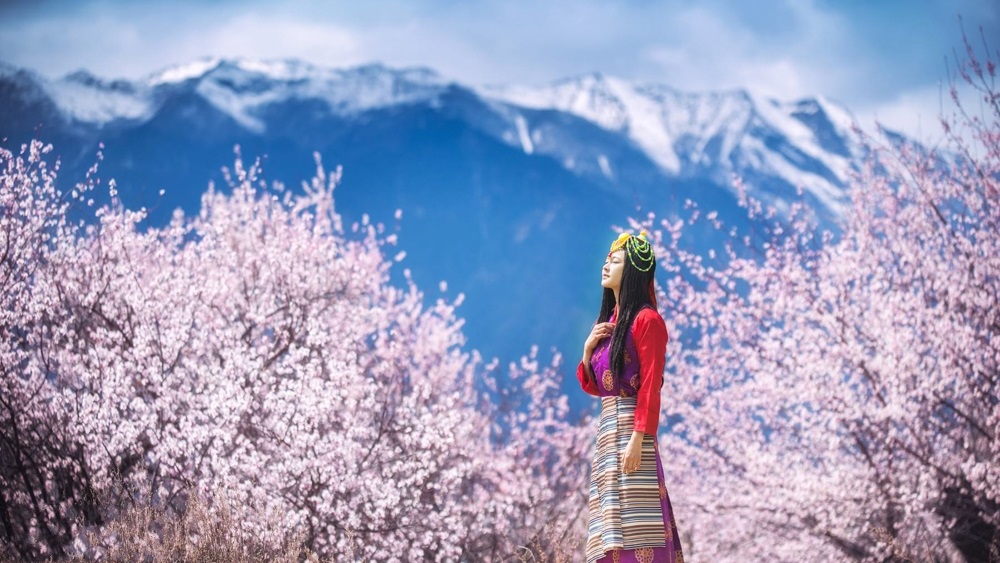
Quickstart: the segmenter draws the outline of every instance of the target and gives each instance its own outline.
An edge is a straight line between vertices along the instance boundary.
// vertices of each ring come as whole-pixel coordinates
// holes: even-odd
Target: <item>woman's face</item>
[[[608,255],[602,270],[602,278],[601,285],[605,288],[616,290],[620,288],[621,280],[624,267],[625,251],[622,249]]]

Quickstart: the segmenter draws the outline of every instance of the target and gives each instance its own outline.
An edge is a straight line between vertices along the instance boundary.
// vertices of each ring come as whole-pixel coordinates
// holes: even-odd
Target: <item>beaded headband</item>
[[[621,233],[618,237],[611,245],[609,255],[623,248],[623,246],[630,261],[636,269],[643,272],[647,272],[653,265],[655,261],[652,246],[646,238],[647,231],[641,230],[639,236],[634,236],[626,232]]]

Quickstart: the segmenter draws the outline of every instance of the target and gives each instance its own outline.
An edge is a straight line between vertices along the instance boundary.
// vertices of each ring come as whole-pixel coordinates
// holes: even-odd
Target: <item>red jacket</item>
[[[665,362],[665,353],[668,335],[664,321],[657,311],[651,308],[645,308],[638,313],[631,327],[632,336],[638,353],[640,378],[634,426],[634,430],[655,436],[657,432],[660,407],[660,393]],[[583,390],[590,395],[601,396],[596,383],[587,373],[582,360],[578,365],[577,376]],[[612,322],[617,318],[617,308],[612,318]]]

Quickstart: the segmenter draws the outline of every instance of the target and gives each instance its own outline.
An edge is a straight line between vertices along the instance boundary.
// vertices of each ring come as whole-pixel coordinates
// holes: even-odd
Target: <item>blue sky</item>
[[[466,84],[512,83],[539,84],[595,70],[630,80],[665,83],[689,92],[743,87],[784,101],[819,93],[847,105],[863,122],[877,119],[921,138],[933,135],[947,74],[946,59],[961,46],[960,14],[967,32],[980,44],[979,27],[1000,48],[1000,0],[835,1],[831,0],[675,0],[671,1],[547,0],[524,2],[514,0],[344,1],[288,0],[282,2],[159,0],[137,2],[87,0],[73,1],[42,0],[33,2],[0,2],[0,60],[56,77],[83,67],[105,78],[138,78],[168,66],[207,56],[266,58],[295,57],[326,66],[348,66],[379,61],[391,66],[426,66]]]

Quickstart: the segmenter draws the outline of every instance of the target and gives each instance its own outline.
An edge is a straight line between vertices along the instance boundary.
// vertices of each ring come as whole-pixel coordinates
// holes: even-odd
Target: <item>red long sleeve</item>
[[[586,371],[583,361],[581,361],[578,366],[577,375],[579,381],[584,392],[595,396],[599,396],[599,391],[597,387],[596,381],[589,377]]]
[[[665,353],[668,336],[664,320],[654,309],[646,308],[638,313],[632,326],[633,336],[639,358],[639,374],[640,382],[635,413],[634,430],[655,436],[657,432],[660,407],[660,394],[665,363]]]

